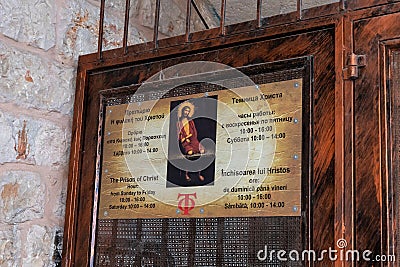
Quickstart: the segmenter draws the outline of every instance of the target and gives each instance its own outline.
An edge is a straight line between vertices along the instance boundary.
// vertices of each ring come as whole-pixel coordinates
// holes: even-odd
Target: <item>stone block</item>
[[[74,98],[75,78],[75,69],[71,67],[67,67],[62,65],[45,59],[30,53],[20,51],[5,44],[0,42],[0,73],[1,77],[0,90],[0,102],[11,102],[25,108],[33,108],[59,112],[66,114],[72,114]]]
[[[0,110],[0,125],[2,125],[2,129],[0,132],[0,165],[1,163],[10,162],[15,162],[16,160],[17,155],[15,149],[14,150],[15,142],[13,130],[13,127],[8,116],[5,116]]]
[[[57,229],[51,227],[36,225],[32,225],[28,232],[26,241],[25,246],[25,251],[27,256],[23,259],[22,267],[32,267],[53,266],[52,261],[54,250],[54,239]]]
[[[54,213],[56,217],[60,218],[64,219],[63,218],[65,214],[66,203],[67,195],[67,188],[66,186],[62,186],[61,189],[54,193],[57,197],[56,204],[55,202],[53,213]],[[67,177],[66,175],[65,177]]]
[[[34,164],[52,167],[56,169],[63,168],[67,165],[69,157],[69,149],[71,134],[69,129],[63,128],[45,120],[38,120],[25,116],[20,116],[16,117],[4,112],[0,112],[0,122],[4,130],[0,134],[0,164],[15,162],[24,162],[30,164]],[[24,140],[23,134],[24,128],[25,124],[26,142],[25,151],[19,151],[19,147]]]
[[[65,129],[62,129],[54,125],[45,123],[47,124],[42,124],[34,138],[34,146],[33,151],[35,160],[37,165],[54,166],[65,166],[67,163],[69,152],[69,148],[70,136]]]
[[[0,0],[0,32],[6,36],[16,41],[26,43],[32,46],[47,50],[55,45],[55,32],[56,12],[54,5],[54,1],[42,0],[37,1],[25,0],[16,0],[12,1],[6,0]]]
[[[19,266],[19,262],[20,256],[18,253],[22,252],[21,251],[20,232],[17,228],[17,226],[8,226],[4,228],[0,228],[0,266]]]
[[[44,212],[46,189],[45,185],[41,181],[40,175],[38,173],[25,171],[10,171],[0,175],[0,221],[4,223],[11,224],[21,223],[44,217]]]

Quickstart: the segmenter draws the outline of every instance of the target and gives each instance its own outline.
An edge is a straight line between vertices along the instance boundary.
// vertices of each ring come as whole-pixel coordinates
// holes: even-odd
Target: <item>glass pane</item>
[[[105,12],[104,23],[103,28],[104,26],[103,45],[103,51],[118,48],[123,46],[124,19],[125,1],[117,0],[105,0]]]
[[[302,9],[307,9],[318,6],[334,3],[339,2],[338,0],[303,0],[302,3]]]
[[[267,0],[263,0],[262,7],[262,17],[270,17],[278,15],[285,14],[297,11],[297,0],[289,0],[285,1],[275,0],[269,1]]]
[[[152,4],[148,1],[130,0],[129,24],[128,31],[128,46],[140,43],[151,41],[153,39],[154,17],[154,13],[152,13]],[[125,10],[125,1],[119,0],[119,1],[124,3],[124,6],[122,10]],[[140,24],[138,23],[140,20]]]
[[[191,8],[191,32],[195,32],[219,27],[220,25],[220,20],[221,0],[193,0]]]
[[[225,25],[237,24],[237,23],[254,20],[257,18],[257,0],[248,0],[244,1],[240,0],[227,0],[226,5],[226,18]]]
[[[126,1],[124,0],[106,0],[105,3],[104,29],[103,44],[103,51],[122,47],[123,43],[124,25]],[[140,0],[131,0],[130,13],[130,24],[128,30],[128,45],[132,45],[145,42],[152,39],[152,30],[153,24],[148,28],[142,26],[140,31],[138,28],[137,18],[144,13],[150,14],[151,9],[147,8],[145,3],[142,4]],[[141,16],[144,25],[150,21],[145,19],[152,16],[148,15],[146,16]],[[100,7],[100,0],[95,0],[96,4]],[[154,23],[154,19],[151,19],[152,23]],[[140,7],[142,10],[139,11]]]
[[[158,40],[166,38],[180,35],[184,35],[186,30],[186,1],[184,0],[179,1],[167,0],[161,0],[160,12],[159,27],[159,33]],[[154,6],[154,11],[149,14],[155,14],[155,4]],[[156,1],[152,1],[155,3]]]

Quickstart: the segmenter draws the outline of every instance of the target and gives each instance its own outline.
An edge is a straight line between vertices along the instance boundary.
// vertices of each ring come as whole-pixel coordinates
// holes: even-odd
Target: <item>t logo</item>
[[[195,207],[195,201],[194,199],[198,198],[196,197],[196,193],[188,194],[183,194],[179,193],[178,196],[178,207],[183,213],[183,215],[189,215],[189,211],[193,210]]]

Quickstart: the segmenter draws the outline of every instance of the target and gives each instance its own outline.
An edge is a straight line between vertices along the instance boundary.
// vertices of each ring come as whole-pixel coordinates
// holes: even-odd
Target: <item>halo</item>
[[[192,117],[193,116],[195,107],[194,104],[189,101],[186,101],[184,102],[180,104],[179,103],[178,109],[178,113],[177,111],[178,118],[180,118],[182,113],[182,109],[185,107],[189,107],[190,108],[190,112],[188,116],[188,117]]]

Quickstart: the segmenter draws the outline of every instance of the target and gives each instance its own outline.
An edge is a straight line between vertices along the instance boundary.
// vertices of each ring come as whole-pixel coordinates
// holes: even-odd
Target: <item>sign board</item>
[[[302,79],[294,79],[284,81],[177,96],[141,99],[127,103],[105,105],[103,113],[103,132],[101,158],[99,199],[99,219],[206,217],[293,216],[301,216],[301,180],[302,132]]]

